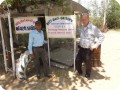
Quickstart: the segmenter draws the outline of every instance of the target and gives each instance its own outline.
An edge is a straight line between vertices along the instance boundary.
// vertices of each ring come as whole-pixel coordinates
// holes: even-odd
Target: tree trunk
[[[102,31],[105,32],[107,28],[105,27],[107,27],[106,22],[106,17],[108,5],[108,1],[110,0],[105,0],[104,3],[104,15],[103,20]]]

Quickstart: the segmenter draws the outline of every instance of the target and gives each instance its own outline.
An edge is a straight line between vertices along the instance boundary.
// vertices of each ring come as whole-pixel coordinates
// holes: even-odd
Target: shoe
[[[90,78],[90,74],[86,73],[85,76],[86,78]]]
[[[84,73],[82,71],[78,72],[79,71],[75,71],[75,75],[82,75]]]
[[[51,78],[52,76],[52,74],[48,74],[44,76],[47,77]]]
[[[40,75],[37,75],[37,79],[40,79]]]

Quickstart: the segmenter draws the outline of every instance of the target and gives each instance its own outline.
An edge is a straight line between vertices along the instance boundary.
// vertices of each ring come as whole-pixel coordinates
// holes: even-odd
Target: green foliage
[[[111,0],[110,3],[110,4],[107,15],[107,24],[108,28],[120,28],[120,7],[119,3],[116,2],[116,0]]]
[[[21,6],[25,5],[26,7],[28,5],[30,1],[28,0],[5,0],[1,5],[4,7],[6,7],[6,2],[7,4],[10,8],[14,8],[14,9],[18,7],[18,4],[20,6],[21,4]]]
[[[5,0],[7,1],[3,1],[1,5],[4,6],[6,6],[6,2],[8,5],[13,5],[14,1],[15,0]]]
[[[47,2],[51,3],[51,1],[55,1],[53,2],[58,5],[63,5],[63,0],[45,0],[46,3],[49,3]]]
[[[63,5],[63,0],[55,0],[58,2],[55,2],[59,5]]]
[[[102,25],[103,20],[102,17],[93,17],[95,18],[91,18],[90,21],[95,25],[100,28]]]
[[[21,0],[22,2],[26,4],[29,3],[29,0]],[[35,1],[37,0],[33,0]]]
[[[103,15],[103,10],[104,12],[103,8],[104,10],[103,6],[104,8],[104,2],[102,0],[100,4],[95,0],[91,1],[91,3],[90,8],[88,8],[90,12],[92,17],[94,18],[95,16],[95,18],[98,17],[102,17]]]
[[[103,22],[103,15],[104,7],[103,9],[104,5],[104,4],[103,0],[100,4],[101,4],[100,6],[96,0],[92,0],[94,1],[91,1],[91,8],[89,8],[90,10],[89,9],[90,13],[90,17],[91,15],[90,20],[91,22],[98,27],[102,27],[101,26]]]
[[[8,5],[14,6],[15,5],[16,7],[16,3],[21,3],[23,5],[24,4],[26,6],[31,3],[33,5],[34,5],[36,8],[39,3],[39,1],[37,0],[6,0],[6,2],[5,1],[2,3],[2,6],[6,6],[6,3],[7,2]],[[53,3],[57,5],[63,5],[63,0],[45,0],[46,5],[48,3]]]

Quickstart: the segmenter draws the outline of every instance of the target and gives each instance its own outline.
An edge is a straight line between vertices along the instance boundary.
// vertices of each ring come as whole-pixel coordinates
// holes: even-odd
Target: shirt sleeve
[[[80,36],[81,31],[80,27],[79,29],[78,27],[76,30],[77,35],[79,33]]]
[[[29,36],[28,49],[30,54],[32,54],[33,53],[32,48],[33,40],[32,33],[30,33]]]
[[[96,48],[98,48],[98,46],[102,43],[104,39],[104,34],[99,30],[101,29],[98,29],[95,25],[95,30],[94,28],[95,32],[95,38],[96,36],[98,40],[97,40],[95,44]]]

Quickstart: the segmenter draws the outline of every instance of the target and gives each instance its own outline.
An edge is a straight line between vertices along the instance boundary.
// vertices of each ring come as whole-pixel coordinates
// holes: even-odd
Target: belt
[[[84,48],[80,46],[79,48],[83,50],[90,50],[90,48]]]
[[[43,48],[43,46],[33,46],[33,48]]]

